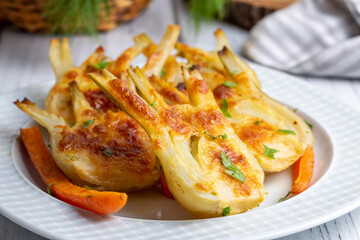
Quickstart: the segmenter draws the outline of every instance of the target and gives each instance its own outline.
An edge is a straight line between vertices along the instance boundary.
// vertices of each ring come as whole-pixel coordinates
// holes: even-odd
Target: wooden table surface
[[[156,41],[160,41],[168,23],[175,23],[181,25],[180,41],[195,46],[208,50],[214,49],[216,45],[213,33],[220,26],[226,33],[235,52],[239,53],[242,44],[248,35],[247,31],[229,24],[218,22],[210,22],[203,25],[198,35],[194,31],[189,21],[183,1],[153,0],[148,9],[136,19],[128,23],[123,24],[112,31],[100,35],[98,39],[83,35],[71,37],[70,42],[75,64],[80,64],[99,44],[103,45],[108,56],[114,58],[133,43],[131,37],[144,31]],[[25,33],[5,26],[1,31],[0,52],[0,67],[1,83],[0,94],[2,94],[31,85],[54,79],[54,75],[48,59],[49,40],[54,36]],[[360,208],[325,224],[279,239],[285,240],[306,239],[316,239],[333,240],[337,239],[360,240]],[[311,78],[305,78],[311,86],[333,96],[360,112],[360,75],[358,80]],[[44,238],[29,231],[12,222],[0,214],[0,240],[7,240],[20,239],[38,240]]]

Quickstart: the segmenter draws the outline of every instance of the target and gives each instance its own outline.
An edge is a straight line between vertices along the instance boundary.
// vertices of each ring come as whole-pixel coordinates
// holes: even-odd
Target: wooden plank
[[[356,235],[359,240],[360,238],[360,208],[359,208],[351,212],[350,213],[351,225],[353,226],[356,231]]]
[[[317,78],[311,77],[307,77],[308,83],[313,86],[314,86],[314,88],[329,95],[333,95],[335,94],[335,90],[333,86],[329,81],[329,79]]]
[[[341,100],[344,103],[352,107],[358,111],[360,112],[360,95],[357,93],[356,86],[358,86],[360,90],[360,83],[359,81],[355,82],[351,80],[339,79],[332,79],[330,81],[334,88],[336,93],[335,96]]]
[[[5,240],[44,240],[46,239],[42,237],[34,233],[33,233],[22,227],[9,220],[0,214],[0,239]]]

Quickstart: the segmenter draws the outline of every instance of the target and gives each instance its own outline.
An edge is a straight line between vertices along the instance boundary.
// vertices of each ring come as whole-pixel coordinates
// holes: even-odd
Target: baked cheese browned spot
[[[102,170],[111,170],[111,168],[121,167],[124,170],[139,174],[152,172],[155,166],[155,157],[152,150],[150,139],[141,127],[132,119],[123,112],[111,113],[104,116],[102,123],[96,122],[84,128],[78,128],[74,130],[64,127],[61,133],[62,138],[59,142],[58,147],[59,152],[85,152],[95,159],[92,163]],[[107,157],[104,152],[105,147],[112,155]]]
[[[165,87],[158,90],[160,91],[158,91],[165,99],[169,100],[174,103],[179,104],[183,103],[183,102],[180,96],[175,92],[171,89]]]
[[[110,110],[113,111],[119,111],[119,110],[103,92],[99,89],[95,89],[91,90],[91,89],[83,92],[86,99],[93,108],[98,109],[103,111],[101,112],[106,112]]]
[[[226,87],[222,85],[220,85],[214,89],[213,93],[216,100],[226,99],[230,97],[235,95],[235,92],[230,88]]]
[[[174,107],[170,107],[170,109],[163,109],[161,112],[161,114],[163,118],[166,122],[168,126],[169,126],[175,131],[180,134],[185,135],[189,134],[191,132],[191,128],[189,124],[186,123],[180,113],[176,111],[176,110]]]
[[[262,184],[258,180],[257,171],[255,171],[246,160],[244,156],[232,150],[232,147],[225,144],[221,144],[222,150],[229,157],[233,164],[235,164],[241,171],[244,175],[245,179],[244,183],[234,178],[225,172],[225,167],[222,163],[221,155],[221,151],[214,149],[209,156],[211,164],[207,167],[210,175],[213,171],[217,171],[220,176],[218,179],[220,179],[228,186],[232,188],[233,193],[237,196],[242,196],[246,195],[248,196],[252,194],[252,189],[256,189],[260,188]]]
[[[71,70],[67,72],[64,76],[65,78],[73,80],[74,79],[79,75],[78,72],[74,70]]]
[[[200,110],[191,114],[190,119],[190,123],[195,125],[194,129],[200,129],[204,128],[205,130],[210,129],[214,126],[221,128],[223,126],[227,125],[227,122],[222,113],[217,110],[210,108],[212,109],[204,110]]]
[[[258,125],[254,124],[251,124],[251,125],[238,128],[237,129],[236,124],[233,126],[236,131],[238,131],[238,135],[242,141],[256,149],[256,146],[263,145],[261,144],[267,140],[268,140],[273,138],[276,132],[273,127],[270,126],[265,123],[262,123]]]
[[[199,93],[204,94],[208,93],[209,89],[209,85],[204,81],[193,77],[190,78],[193,78],[188,81],[192,84],[191,85],[190,87],[193,93]]]

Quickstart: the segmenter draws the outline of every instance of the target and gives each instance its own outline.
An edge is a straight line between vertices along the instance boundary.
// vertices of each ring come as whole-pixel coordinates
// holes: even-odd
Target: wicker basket
[[[17,26],[30,32],[49,32],[50,28],[47,23],[46,19],[42,18],[42,12],[44,4],[47,0],[0,0],[0,20],[6,20]],[[102,19],[98,27],[97,27],[99,31],[106,31],[115,28],[118,23],[130,20],[136,17],[148,4],[151,0],[113,0],[111,12],[111,15],[105,19]]]

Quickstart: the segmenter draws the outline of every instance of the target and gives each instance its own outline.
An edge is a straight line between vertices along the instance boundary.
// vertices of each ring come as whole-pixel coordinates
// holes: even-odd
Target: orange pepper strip
[[[304,191],[308,186],[309,185],[312,178],[314,165],[314,155],[313,148],[308,148],[305,152],[303,156],[296,162],[295,163],[293,167],[294,177],[294,182],[291,191],[292,194],[298,194]]]
[[[43,181],[57,198],[67,203],[80,208],[86,209],[93,212],[101,214],[106,214],[115,213],[125,206],[127,199],[126,193],[110,192],[106,191],[102,192],[79,187],[73,184],[65,177],[56,164],[47,147],[38,128],[33,126],[32,128],[20,129],[21,133],[21,137],[32,161],[37,171],[40,175]]]
[[[162,170],[161,173],[160,178],[161,188],[163,193],[167,198],[174,199],[174,198],[168,187],[165,176]]]

